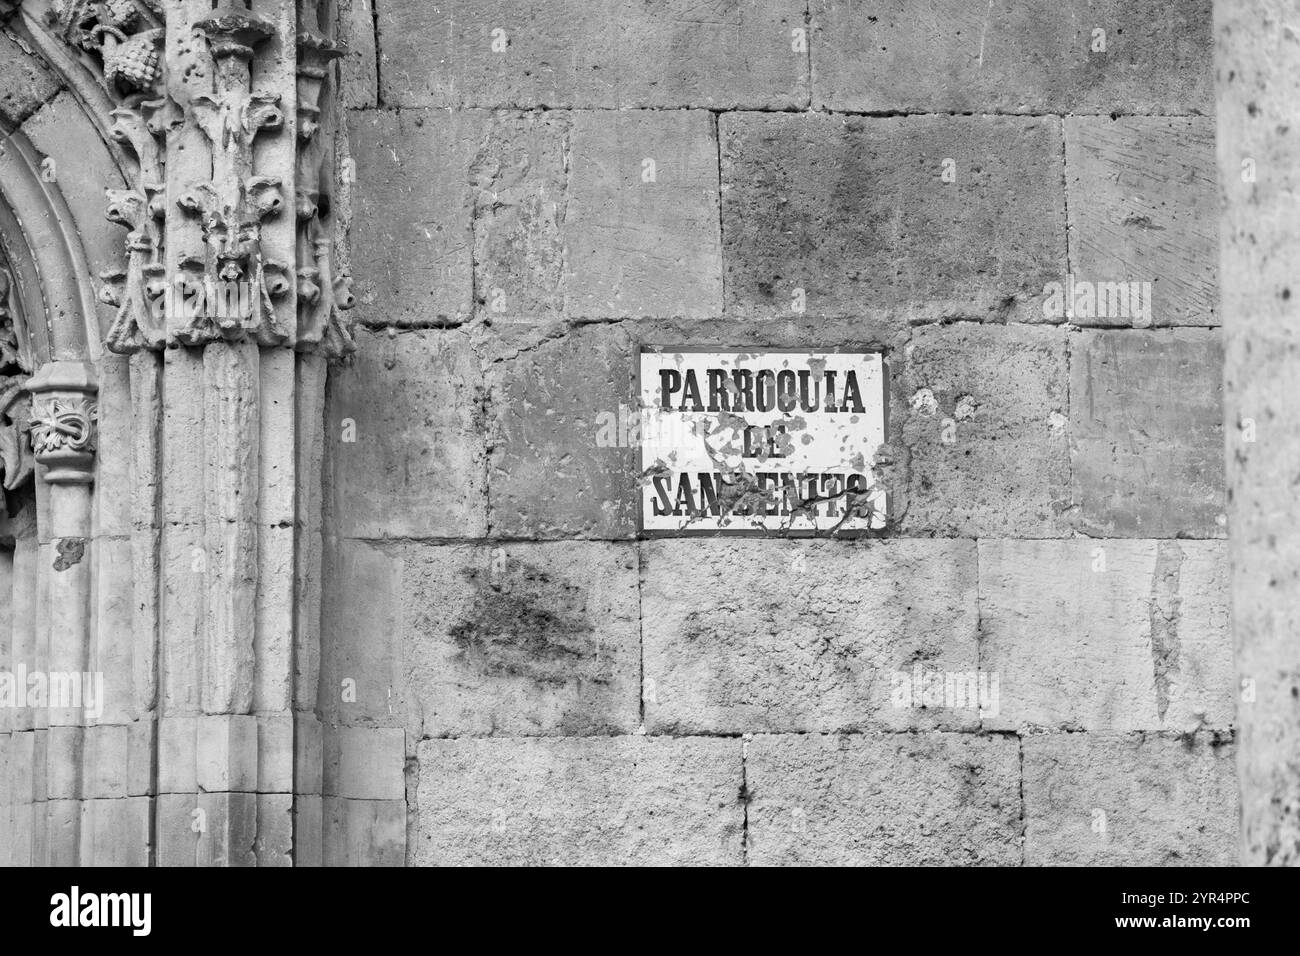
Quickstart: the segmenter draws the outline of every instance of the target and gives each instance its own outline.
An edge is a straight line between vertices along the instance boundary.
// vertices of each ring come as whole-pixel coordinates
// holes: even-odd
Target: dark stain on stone
[[[85,551],[86,539],[78,537],[67,537],[59,540],[56,546],[58,553],[53,565],[54,570],[62,572],[80,563],[84,556]]]
[[[1123,225],[1130,226],[1151,231],[1164,231],[1165,227],[1156,225],[1149,216],[1131,214],[1123,219]]]
[[[1151,644],[1158,715],[1163,722],[1169,703],[1171,678],[1179,672],[1180,647],[1179,626],[1181,616],[1180,575],[1184,557],[1183,551],[1175,540],[1163,540],[1158,543],[1155,571],[1152,582],[1149,609],[1151,632]]]
[[[449,629],[448,634],[460,650],[461,661],[490,676],[520,676],[544,685],[561,685],[576,681],[606,684],[613,680],[613,663],[609,649],[602,653],[588,610],[585,590],[552,571],[512,560],[507,570],[497,573],[473,568],[462,572],[476,592],[468,615]]]

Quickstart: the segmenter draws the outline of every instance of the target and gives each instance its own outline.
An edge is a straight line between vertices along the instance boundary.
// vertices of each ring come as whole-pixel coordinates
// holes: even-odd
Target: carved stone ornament
[[[296,46],[298,143],[296,169],[256,169],[255,145],[260,135],[277,133],[285,124],[278,91],[253,89],[256,59],[272,48],[277,24],[237,0],[220,0],[193,28],[207,44],[199,53],[212,84],[210,91],[180,94],[169,85],[168,69],[184,70],[165,56],[167,26],[161,0],[52,0],[61,36],[95,65],[114,104],[108,132],[134,156],[137,165],[128,188],[108,190],[107,218],[127,229],[125,266],[102,273],[101,300],[118,308],[105,340],[108,349],[123,354],[175,345],[201,346],[209,342],[252,340],[264,346],[291,345],[339,357],[356,349],[342,312],[354,305],[349,277],[332,266],[332,221],[320,213],[329,207],[332,171],[315,134],[321,125],[320,100],[343,48],[320,31],[318,0],[298,0]],[[184,128],[199,128],[211,152],[211,176],[168,195],[165,165],[169,138]],[[276,262],[263,253],[263,223],[281,214],[287,201],[281,187],[295,178],[296,263]],[[167,216],[177,210],[198,222],[204,248],[172,250],[171,261],[166,254]],[[296,329],[277,316],[276,302],[296,287],[299,296]]]
[[[31,435],[35,460],[46,467],[45,480],[50,483],[84,484],[93,481],[97,388],[93,366],[88,363],[71,361],[56,361],[46,364],[26,385],[32,396]]]

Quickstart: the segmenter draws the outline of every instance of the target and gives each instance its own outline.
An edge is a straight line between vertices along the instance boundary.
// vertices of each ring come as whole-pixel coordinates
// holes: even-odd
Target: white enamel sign
[[[639,373],[642,529],[649,532],[834,532],[878,530],[885,526],[888,498],[873,474],[873,457],[886,436],[886,367],[881,353],[830,350],[739,352],[647,347],[641,352]]]

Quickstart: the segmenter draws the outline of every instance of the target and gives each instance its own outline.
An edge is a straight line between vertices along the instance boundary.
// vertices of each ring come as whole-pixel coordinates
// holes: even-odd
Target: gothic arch
[[[20,129],[8,135],[0,146],[0,243],[14,279],[14,317],[20,349],[32,371],[51,361],[92,361],[99,356],[99,340],[91,275],[71,211],[56,181],[42,176],[43,157]]]

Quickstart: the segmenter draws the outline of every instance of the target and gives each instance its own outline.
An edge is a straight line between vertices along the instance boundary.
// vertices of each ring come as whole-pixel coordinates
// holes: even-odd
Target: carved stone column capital
[[[25,386],[32,397],[31,434],[35,460],[46,467],[45,480],[52,484],[87,484],[93,482],[96,441],[97,395],[98,388],[93,366],[87,362],[55,361],[44,365]]]
[[[284,346],[339,357],[355,349],[344,312],[353,305],[349,277],[332,262],[334,220],[331,216],[333,101],[327,94],[344,47],[330,35],[328,5],[317,0],[299,0],[287,10],[253,9],[248,0],[217,0],[207,9],[160,4],[155,0],[51,0],[54,28],[64,42],[87,54],[114,106],[107,124],[111,138],[125,146],[135,165],[126,188],[110,190],[107,218],[126,228],[124,264],[102,272],[99,299],[118,308],[105,340],[110,351],[124,354],[179,345],[201,348],[212,342],[255,342],[264,347]],[[292,254],[275,220],[291,202],[298,235]],[[291,118],[296,128],[294,150],[273,146]],[[180,32],[184,42],[168,44],[167,35]],[[204,148],[211,162],[193,159]],[[194,129],[207,141],[196,144]]]

